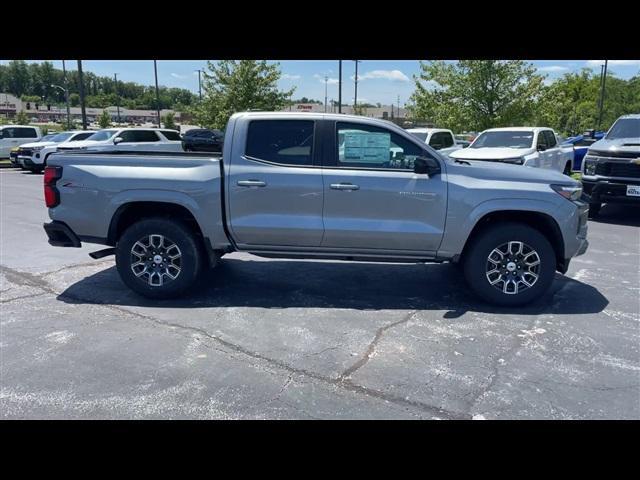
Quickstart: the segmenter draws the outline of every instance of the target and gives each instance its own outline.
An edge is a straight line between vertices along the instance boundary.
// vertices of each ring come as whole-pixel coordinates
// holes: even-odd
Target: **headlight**
[[[43,146],[35,146],[37,147],[32,147],[32,151],[36,152],[41,150],[45,147]]]
[[[572,201],[576,201],[581,197],[582,193],[582,186],[577,186],[557,185],[551,184],[551,188],[559,194],[568,200]]]
[[[506,163],[522,165],[524,162],[524,158],[522,157],[517,157],[515,158],[510,158],[499,160],[502,162]]]
[[[597,159],[596,161],[595,157],[589,156],[585,156],[584,160],[583,161],[584,167],[583,165],[584,174],[587,175],[595,175],[596,171],[597,163]]]

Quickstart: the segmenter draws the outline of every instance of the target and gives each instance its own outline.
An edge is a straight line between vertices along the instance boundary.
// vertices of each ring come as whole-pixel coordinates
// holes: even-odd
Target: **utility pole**
[[[327,93],[328,77],[329,76],[325,75],[325,94],[324,109],[325,114],[327,111]]]
[[[87,121],[85,105],[84,89],[83,78],[82,65],[81,60],[77,60],[78,71],[79,81],[79,92],[81,108],[83,130],[87,130]]]
[[[357,97],[358,77],[358,64],[361,62],[358,60],[354,60],[355,62],[355,84],[354,103],[354,113],[356,112],[357,104]]]
[[[114,89],[116,96],[117,113],[118,125],[121,121],[120,116],[119,97],[117,87],[117,73],[114,73]]]
[[[62,60],[63,72],[63,84],[65,91],[65,99],[67,111],[67,129],[70,130],[71,126],[70,108],[69,97],[68,84],[67,80],[65,60]]]
[[[199,69],[195,71],[199,72],[198,73],[198,77],[199,93],[199,97],[200,101],[202,101],[202,97],[201,80],[201,74],[202,70],[200,69]]]
[[[608,60],[605,60],[602,77],[601,88],[600,101],[598,119],[596,130],[600,130],[602,118],[604,102],[605,91],[606,77],[608,64]]]
[[[338,100],[338,113],[342,113],[342,60],[339,60],[339,79]]]
[[[158,127],[161,128],[160,107],[159,89],[158,85],[157,66],[157,62],[155,59],[154,62],[155,84],[156,93],[156,97],[158,122]]]

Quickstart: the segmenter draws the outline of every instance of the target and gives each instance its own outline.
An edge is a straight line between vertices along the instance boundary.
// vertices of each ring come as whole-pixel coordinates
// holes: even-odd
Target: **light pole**
[[[355,64],[355,83],[354,102],[354,113],[355,113],[357,106],[357,97],[358,77],[358,64],[362,61],[356,60],[354,60]]]
[[[63,91],[65,95],[65,99],[67,111],[67,129],[70,130],[70,109],[69,100],[68,89],[58,85],[52,84],[50,85],[52,88],[56,88]]]
[[[603,68],[601,87],[600,101],[598,119],[596,130],[599,130],[601,125],[603,111],[605,91],[606,77],[607,72],[608,60],[605,61]]]
[[[201,80],[201,75],[202,71],[201,69],[197,69],[198,75],[199,94],[199,98],[201,102],[202,101],[202,97]]]
[[[329,76],[325,75],[325,94],[324,109],[325,114],[327,111],[327,93],[328,77]]]
[[[117,87],[117,73],[114,73],[114,90],[116,97],[117,115],[118,123],[119,125],[121,121],[120,116],[119,97]]]
[[[63,80],[65,88],[65,98],[67,110],[67,129],[71,129],[70,110],[70,105],[68,91],[68,82],[66,73],[66,69],[65,60],[62,60],[63,74]]]
[[[83,130],[87,130],[87,121],[85,103],[84,90],[83,75],[82,68],[82,64],[81,60],[77,60],[78,71],[79,83],[79,91],[81,107],[82,119]]]
[[[157,66],[157,62],[155,59],[154,62],[155,84],[156,94],[157,109],[158,123],[158,127],[161,128],[160,107],[159,90],[158,85]]]
[[[339,60],[339,78],[338,99],[338,113],[342,113],[342,108],[341,110],[342,104],[342,60]]]

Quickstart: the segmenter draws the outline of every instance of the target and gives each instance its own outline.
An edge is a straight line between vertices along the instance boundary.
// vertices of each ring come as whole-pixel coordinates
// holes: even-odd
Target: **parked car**
[[[181,136],[176,130],[148,128],[112,128],[100,130],[96,132],[85,140],[76,142],[62,146],[58,146],[57,151],[77,150],[77,149],[93,151],[145,151],[168,152],[183,152]]]
[[[224,138],[224,134],[221,130],[201,129],[191,129],[184,133],[182,139],[184,151],[222,152]]]
[[[509,127],[489,129],[481,133],[468,148],[452,152],[450,156],[457,159],[470,161],[481,161],[505,163],[555,170],[570,176],[573,159],[573,147],[560,144],[554,131],[550,128],[538,127]]]
[[[12,148],[18,147],[22,144],[29,142],[34,142],[42,138],[42,134],[40,128],[38,127],[19,125],[4,125],[0,127],[0,158],[9,158]]]
[[[593,130],[585,132],[581,135],[570,137],[561,142],[563,144],[572,145],[574,149],[574,159],[572,167],[573,171],[577,172],[581,171],[582,161],[588,150],[588,147],[597,141],[603,138],[606,132],[597,132]]]
[[[457,144],[452,131],[447,129],[429,128],[412,128],[407,130],[407,131],[417,137],[436,150],[445,155],[447,155],[456,150],[463,148],[462,145]]]
[[[41,172],[46,164],[46,160],[49,155],[57,151],[58,147],[73,146],[75,142],[82,141],[93,135],[96,131],[75,130],[60,133],[52,136],[46,141],[21,146],[18,152],[18,160],[21,167],[36,172]]]
[[[520,305],[537,299],[550,287],[556,271],[566,272],[571,258],[587,250],[587,205],[580,201],[581,184],[557,172],[506,165],[455,162],[391,122],[359,116],[284,112],[246,112],[234,114],[228,122],[222,157],[193,153],[142,153],[117,155],[84,151],[52,154],[44,174],[45,199],[51,221],[44,227],[52,246],[80,247],[82,242],[105,244],[112,247],[92,254],[93,259],[115,253],[117,269],[124,283],[139,294],[152,298],[171,298],[192,289],[205,265],[213,267],[224,254],[240,250],[260,256],[373,261],[461,263],[469,287],[488,302],[504,305]],[[345,152],[340,155],[336,137],[345,134]],[[392,159],[393,148],[402,150],[401,158]]]
[[[471,142],[469,141],[456,139],[456,144],[461,146],[462,148],[466,148],[470,146]]]
[[[589,214],[593,217],[598,215],[603,203],[624,203],[636,206],[640,205],[640,114],[620,116],[606,134],[604,138],[592,144],[589,148],[582,165],[582,181],[585,193],[589,197]]]

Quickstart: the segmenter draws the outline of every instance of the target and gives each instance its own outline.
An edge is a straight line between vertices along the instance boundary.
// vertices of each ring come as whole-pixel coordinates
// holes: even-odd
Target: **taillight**
[[[46,166],[44,174],[44,193],[46,205],[48,208],[52,208],[56,206],[60,203],[59,192],[56,186],[56,181],[62,177],[62,167],[58,166]]]

